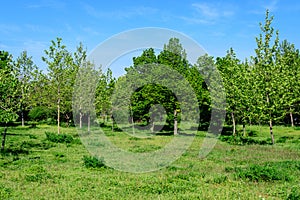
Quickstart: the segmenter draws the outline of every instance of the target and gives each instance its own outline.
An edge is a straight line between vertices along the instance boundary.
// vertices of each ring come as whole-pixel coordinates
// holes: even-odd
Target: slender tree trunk
[[[272,114],[270,110],[269,115],[270,118],[269,123],[270,133],[273,146],[275,143],[273,131],[272,118]],[[270,94],[267,94],[267,102],[268,106],[270,102],[269,95]]]
[[[174,135],[178,135],[178,124],[177,115],[177,111],[178,110],[174,109]]]
[[[88,114],[88,120],[87,118],[88,122],[88,133],[90,133],[90,114]]]
[[[290,114],[291,126],[294,127],[294,123],[293,114],[291,108],[290,109]]]
[[[60,99],[58,99],[57,110],[58,114],[57,112],[57,126],[58,134],[60,134]]]
[[[232,121],[233,127],[233,136],[236,136],[236,126],[235,119],[234,112],[231,112]]]
[[[21,115],[22,127],[26,126],[25,125],[24,115],[23,108],[23,104],[21,100]],[[24,90],[22,85],[22,98],[24,98]],[[23,83],[24,85],[24,82]]]
[[[246,126],[244,122],[243,125],[243,136],[246,137]]]
[[[1,151],[4,151],[6,138],[7,132],[7,126],[5,126],[2,139]]]
[[[79,127],[81,130],[82,126],[82,119],[83,115],[81,111],[80,110],[79,117]]]
[[[154,133],[155,124],[153,120],[151,122],[151,129],[150,127],[151,133]]]
[[[79,128],[82,129],[82,118],[83,116],[82,111],[81,98],[80,96],[80,102],[79,115]]]
[[[24,113],[22,108],[21,113],[21,117],[22,127],[24,127],[25,126]]]
[[[273,132],[272,119],[270,119],[269,123],[270,129],[270,133],[273,146],[275,143]]]
[[[69,125],[69,120],[70,118],[68,114],[65,114],[66,124],[67,128],[68,128],[70,124]]]
[[[60,86],[58,86],[58,94],[57,109],[57,126],[58,134],[60,134]]]
[[[112,116],[111,115],[112,125],[112,132],[114,132],[114,121]]]

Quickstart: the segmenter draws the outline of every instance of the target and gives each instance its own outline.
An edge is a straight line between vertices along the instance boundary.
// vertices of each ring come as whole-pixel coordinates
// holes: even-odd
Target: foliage
[[[58,134],[51,132],[45,132],[46,136],[46,139],[52,142],[59,143],[72,143],[73,141],[73,137],[71,135],[65,134]]]
[[[262,140],[251,138],[252,137],[236,136],[220,136],[220,138],[219,139],[224,142],[226,142],[233,145],[251,145],[255,144],[262,145],[273,144],[267,139]]]
[[[10,54],[9,56],[9,53],[4,51],[0,51],[0,85],[1,83],[0,92],[0,122],[3,123],[7,123],[11,121],[13,121],[17,118],[17,114],[16,113],[19,107],[19,103],[17,101],[17,85],[18,81],[15,75],[15,71],[12,62],[12,58]]]
[[[41,106],[40,106],[32,108],[29,112],[28,115],[29,116],[31,120],[38,121],[46,120],[52,117],[53,115],[53,110],[52,110],[47,107]]]
[[[298,187],[293,187],[290,194],[288,195],[287,200],[296,200],[300,199],[300,188]]]
[[[158,197],[162,199],[260,199],[288,199],[296,199],[299,195],[299,178],[300,174],[299,151],[298,145],[290,143],[272,145],[232,145],[222,142],[218,142],[213,150],[205,159],[198,160],[199,147],[203,144],[203,137],[195,137],[193,144],[182,156],[168,167],[156,172],[137,174],[122,172],[106,167],[96,168],[85,167],[83,157],[93,158],[82,144],[70,145],[55,143],[45,140],[45,130],[55,133],[56,126],[39,125],[39,129],[31,129],[19,126],[10,128],[10,136],[7,140],[7,148],[11,153],[0,154],[0,194],[2,199],[36,199],[42,194],[44,199],[75,199],[79,197],[86,199],[99,199],[103,198],[112,199],[154,199]],[[109,137],[116,145],[125,150],[129,150],[138,145],[141,147],[152,146],[162,147],[170,141],[170,137],[162,136],[157,136],[146,139],[132,140],[133,137],[121,132],[114,133],[106,127],[107,132],[113,134]],[[299,135],[299,131],[292,128],[275,126],[274,128],[279,138],[285,136],[287,132],[296,139]],[[247,178],[241,178],[236,175],[240,172],[234,168],[241,170],[241,175],[246,173],[258,177],[258,181]],[[269,135],[267,126],[262,126],[262,133],[257,138],[266,139]],[[61,128],[63,133],[68,133],[74,136],[77,132],[75,128]],[[260,166],[255,168],[259,172],[249,171],[252,165]],[[272,173],[274,172],[283,172],[286,177]],[[253,126],[247,128],[254,131],[260,128]],[[268,179],[262,178],[261,174],[267,174]],[[21,153],[21,151],[26,149],[27,153]],[[261,169],[267,165],[267,169]],[[101,186],[101,190],[96,189]],[[43,150],[48,146],[47,150]]]
[[[27,51],[23,51],[20,55],[16,60],[14,66],[15,64],[16,72],[16,76],[18,79],[18,84],[17,88],[20,106],[20,112],[22,124],[22,126],[24,126],[25,118],[25,112],[29,110],[29,109],[33,104],[32,102],[34,94],[34,89],[38,75],[41,73],[38,69],[37,67],[32,60],[32,57],[28,56]]]
[[[277,180],[289,181],[290,179],[289,171],[288,173],[286,170],[276,167],[277,166],[267,164],[263,165],[251,164],[250,166],[244,169],[242,168],[237,168],[235,169],[236,173],[236,176],[242,179],[253,181],[279,181]]]
[[[106,167],[105,163],[103,158],[97,158],[93,156],[84,156],[83,158],[84,166],[88,168],[99,168]]]

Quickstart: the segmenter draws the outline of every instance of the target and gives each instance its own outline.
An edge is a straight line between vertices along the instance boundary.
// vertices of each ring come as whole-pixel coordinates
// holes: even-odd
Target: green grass
[[[135,174],[118,171],[105,166],[105,160],[96,160],[85,148],[81,143],[75,128],[62,128],[62,132],[65,136],[57,138],[48,134],[52,139],[47,138],[45,132],[56,133],[56,126],[37,125],[37,128],[21,127],[13,127],[8,129],[6,151],[1,154],[0,161],[0,199],[298,199],[300,195],[300,130],[288,127],[274,126],[274,132],[276,141],[275,145],[253,143],[249,144],[235,144],[219,140],[209,155],[204,159],[199,159],[198,154],[205,135],[205,132],[198,132],[191,146],[180,158],[164,169],[155,172]],[[123,149],[137,153],[154,151],[162,147],[170,141],[173,136],[155,136],[147,138],[136,138],[121,132],[109,132],[109,127],[105,128],[111,142]],[[268,127],[251,126],[246,129],[253,134],[250,138],[256,141],[260,141],[269,139]]]

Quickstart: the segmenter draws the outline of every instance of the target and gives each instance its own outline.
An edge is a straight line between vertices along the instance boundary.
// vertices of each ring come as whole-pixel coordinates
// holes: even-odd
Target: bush
[[[226,142],[233,145],[249,145],[253,144],[264,145],[270,144],[271,145],[272,143],[270,139],[262,140],[255,139],[250,137],[238,136],[223,136],[221,135],[219,139],[224,142]]]
[[[30,110],[28,116],[29,116],[31,120],[35,121],[39,121],[46,120],[51,117],[51,116],[53,113],[54,112],[50,109],[46,107],[42,106],[37,106],[39,107],[34,107],[34,108]]]
[[[248,180],[253,181],[258,181],[256,182],[263,181],[270,181],[283,180],[288,181],[291,179],[287,170],[281,169],[278,166],[274,165],[273,166],[271,165],[266,164],[261,166],[262,165],[258,165],[254,164],[246,168],[235,168],[236,174],[239,178]]]
[[[293,188],[292,188],[291,192],[287,198],[287,200],[299,200],[300,198],[300,189],[295,187]]]
[[[99,158],[99,159],[93,156],[85,156],[83,157],[84,165],[85,167],[90,168],[99,168],[106,167],[105,163],[103,158]]]
[[[58,134],[51,132],[45,132],[47,140],[52,141],[50,142],[61,143],[72,143],[73,141],[73,137],[71,135],[65,134]]]
[[[49,179],[52,179],[53,177],[48,173],[44,167],[38,165],[34,165],[29,168],[25,170],[25,180],[29,182],[45,182]]]

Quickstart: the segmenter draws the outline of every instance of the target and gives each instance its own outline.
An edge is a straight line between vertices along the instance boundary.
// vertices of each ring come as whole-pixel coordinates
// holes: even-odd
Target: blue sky
[[[39,0],[41,1],[22,0],[20,1],[2,1],[0,9],[0,49],[8,51],[16,58],[23,50],[27,50],[35,62],[40,68],[45,69],[45,65],[41,60],[45,50],[56,37],[61,37],[69,50],[73,52],[80,41],[86,46],[89,52],[102,42],[111,36],[130,29],[146,27],[158,27],[171,29],[183,33],[197,41],[213,57],[224,56],[229,48],[232,46],[241,60],[254,54],[255,38],[259,33],[259,22],[264,22],[265,10],[269,9],[274,18],[273,26],[279,30],[281,40],[286,39],[300,49],[300,2],[295,0],[272,0],[262,1],[246,0],[242,1],[224,0],[217,0],[203,1],[199,0],[173,1],[142,1],[93,1],[89,0],[81,1]],[[131,61],[120,60],[126,65]]]

